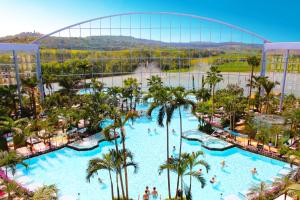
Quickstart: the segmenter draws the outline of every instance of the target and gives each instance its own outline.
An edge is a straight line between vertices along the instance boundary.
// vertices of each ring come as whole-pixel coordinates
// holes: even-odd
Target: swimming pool
[[[104,184],[99,184],[97,176],[88,183],[85,180],[87,164],[92,157],[100,157],[102,153],[107,152],[114,145],[108,142],[101,142],[98,148],[88,151],[76,151],[69,148],[64,148],[50,153],[26,160],[29,165],[28,171],[23,166],[18,166],[16,180],[22,180],[23,184],[31,186],[35,184],[56,184],[60,191],[60,196],[67,196],[71,199],[76,199],[78,193],[80,193],[80,200],[111,200],[108,172],[99,172],[99,176],[104,180]],[[211,168],[210,172],[204,175],[207,180],[207,186],[202,190],[200,186],[194,179],[192,191],[194,199],[218,200],[221,192],[225,196],[232,194],[239,195],[239,192],[246,190],[254,184],[270,179],[276,176],[286,163],[251,153],[235,147],[224,151],[212,151],[202,148],[200,142],[184,140],[183,147],[183,152],[191,152],[201,150],[205,152],[204,159],[210,164]],[[155,185],[163,200],[167,195],[167,184],[166,173],[158,176],[158,166],[166,160],[165,150],[166,136],[165,129],[157,126],[155,117],[151,120],[146,117],[142,117],[136,120],[133,127],[129,126],[125,127],[127,134],[126,146],[133,152],[135,157],[135,161],[139,163],[139,170],[137,174],[133,174],[133,170],[129,168],[129,190],[130,196],[134,199],[138,199],[138,194],[142,195],[144,190],[147,185],[151,188]],[[177,132],[174,134],[170,133],[170,150],[174,145],[178,150],[179,144],[179,118],[177,112],[172,121],[170,131],[174,128]],[[183,115],[183,131],[197,128],[198,122],[188,120],[189,114],[184,112]],[[209,183],[209,179],[216,174],[219,183],[213,186]],[[176,182],[174,173],[172,174],[171,179],[172,194],[174,191]],[[258,171],[258,176],[252,177],[250,170],[255,166]],[[228,167],[221,169],[220,164],[220,160],[225,160]],[[147,105],[140,105],[138,109],[146,109]],[[147,131],[148,127],[152,130],[149,135]],[[152,114],[157,115],[157,110]],[[184,180],[188,183],[188,178]]]

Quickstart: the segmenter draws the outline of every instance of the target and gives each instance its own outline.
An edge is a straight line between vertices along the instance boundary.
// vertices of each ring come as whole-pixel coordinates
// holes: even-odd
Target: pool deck
[[[198,131],[196,130],[189,130],[189,131],[185,131],[183,134],[183,138],[189,140],[193,141],[197,141],[200,142],[203,147],[209,150],[218,151],[222,151],[235,147],[235,145],[231,143],[227,142],[225,143],[229,143],[224,147],[223,148],[221,147],[210,147],[204,144],[206,143],[204,142],[201,137],[197,137],[196,135],[190,136],[186,133],[190,131],[196,132]],[[209,135],[205,133],[201,133],[202,134],[206,134],[205,138],[207,139],[218,140],[224,142],[226,142],[220,139]],[[200,131],[198,132],[200,133]]]
[[[72,142],[74,143],[67,144],[67,148],[68,147],[77,151],[86,151],[94,149],[98,147],[99,143],[106,140],[103,134],[97,133],[96,134],[86,138],[81,139],[83,140]]]

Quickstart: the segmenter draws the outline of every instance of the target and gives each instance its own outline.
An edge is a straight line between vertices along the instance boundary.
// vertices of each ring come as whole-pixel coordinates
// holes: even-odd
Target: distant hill
[[[42,36],[43,34],[35,32],[24,32],[14,35],[7,36],[3,37],[0,37],[0,43],[30,43],[36,39]]]
[[[239,48],[243,46],[244,49],[262,48],[262,44],[244,44],[237,42],[223,42],[219,43],[215,42],[204,42],[178,43],[174,42],[172,43],[162,42],[154,40],[143,39],[135,38],[131,36],[92,36],[83,38],[75,37],[71,38],[65,37],[49,37],[41,40],[41,46],[44,48],[52,48],[75,49],[83,49],[106,50],[118,50],[131,48],[160,47],[169,47],[186,48],[205,49],[209,48],[214,49],[218,49],[227,50]],[[17,43],[30,43],[43,35],[40,33],[25,32],[12,36],[0,37],[0,42]]]

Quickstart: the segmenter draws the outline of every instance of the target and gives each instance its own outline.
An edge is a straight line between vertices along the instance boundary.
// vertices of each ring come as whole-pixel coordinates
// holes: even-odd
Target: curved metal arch
[[[86,23],[98,20],[115,17],[119,16],[136,15],[142,14],[161,15],[172,15],[185,17],[189,17],[206,21],[217,23],[240,31],[253,36],[261,40],[265,43],[270,43],[270,41],[263,37],[255,33],[248,30],[223,21],[211,18],[200,16],[190,14],[173,12],[126,12],[128,13],[124,13],[111,15],[100,17],[95,18],[87,20],[62,28],[50,33],[43,36],[33,41],[32,43],[37,43],[41,40],[54,34],[70,28],[76,26]]]

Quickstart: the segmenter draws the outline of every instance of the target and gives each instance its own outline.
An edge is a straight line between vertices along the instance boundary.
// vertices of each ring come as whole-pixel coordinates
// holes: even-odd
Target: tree
[[[244,97],[243,96],[243,89],[236,85],[229,84],[226,89],[224,89],[217,91],[216,98],[218,106],[223,107],[229,119],[230,125],[230,129],[233,130],[235,129],[235,124],[237,116],[241,116],[244,111],[246,106],[246,101]]]
[[[182,159],[176,158],[171,158],[159,166],[159,173],[167,169],[175,173],[179,176],[181,184],[181,191],[183,188],[183,177],[185,176],[189,176],[190,178],[190,185],[191,187],[191,179],[194,178],[200,183],[202,188],[205,186],[206,182],[204,178],[201,174],[196,171],[193,170],[193,166],[194,167],[198,165],[202,165],[205,166],[208,171],[209,169],[209,165],[205,162],[201,160],[199,161],[196,160],[197,157],[203,153],[199,152],[198,153],[193,155],[187,154],[186,153],[182,155]],[[176,193],[177,194],[178,188],[176,188]],[[191,188],[190,186],[189,189],[191,192]],[[176,195],[175,199],[177,198],[177,195]]]
[[[112,128],[115,135],[115,129],[120,129],[122,145],[123,161],[125,181],[125,187],[126,193],[125,197],[128,198],[128,184],[127,165],[127,160],[128,152],[126,152],[126,140],[125,142],[126,136],[124,125],[130,120],[132,120],[135,118],[139,117],[138,113],[134,110],[131,110],[126,113],[124,119],[121,113],[118,109],[112,108],[111,113],[111,119],[115,120],[114,121],[113,124],[105,128],[103,131],[107,139],[110,139],[110,131]],[[114,134],[116,150],[117,152],[118,150],[118,146],[116,140],[116,138]],[[122,177],[120,174],[120,178]]]
[[[63,94],[65,93],[67,95],[73,96],[75,92],[74,90],[77,85],[78,85],[79,81],[80,80],[76,77],[64,76],[66,77],[62,77],[58,79],[59,85],[62,87],[61,92]]]
[[[176,87],[178,88],[172,88],[171,91],[173,96],[171,101],[170,104],[170,114],[168,115],[172,116],[174,111],[175,111],[177,108],[179,113],[180,127],[180,139],[179,156],[179,160],[181,159],[182,147],[183,132],[182,129],[182,118],[181,107],[188,108],[190,105],[192,109],[192,113],[196,112],[195,111],[196,106],[195,103],[188,98],[187,99],[188,92],[185,92],[184,88],[180,87]],[[177,181],[177,189],[178,191],[179,183],[179,176],[178,174]]]
[[[199,151],[195,152],[191,153],[193,154],[187,153],[183,154],[183,160],[188,163],[188,167],[190,171],[189,172],[190,178],[189,189],[191,192],[192,186],[192,178],[194,174],[195,173],[196,176],[198,172],[193,171],[193,167],[194,168],[200,165],[201,165],[205,167],[207,172],[207,174],[210,169],[210,168],[209,164],[205,161],[203,160],[199,160],[199,157],[204,155],[204,152],[202,151]]]
[[[130,77],[124,80],[124,88],[123,93],[124,91],[124,97],[128,98],[130,100],[130,104],[128,108],[127,106],[127,112],[129,107],[129,110],[135,109],[140,96],[140,91],[141,89],[138,82],[136,78],[132,78]],[[134,106],[133,103],[133,99],[134,101]]]
[[[111,192],[112,200],[114,200],[114,188],[112,178],[112,172],[116,172],[118,168],[118,167],[114,161],[113,163],[113,156],[114,156],[111,152],[102,155],[102,159],[100,158],[94,158],[89,161],[87,170],[87,174],[86,178],[89,183],[90,181],[90,179],[100,171],[104,170],[108,171],[109,175],[111,190]]]
[[[22,84],[24,85],[25,89],[27,92],[30,98],[31,106],[31,110],[35,119],[37,116],[36,99],[36,89],[38,82],[37,78],[35,76],[23,79],[22,80]]]
[[[56,186],[57,185],[51,185],[47,186],[43,186],[39,188],[35,191],[33,196],[32,199],[33,200],[57,200],[58,198],[58,190]]]
[[[4,135],[8,133],[12,133],[14,137],[22,136],[23,132],[23,131],[28,124],[29,122],[30,121],[26,118],[21,118],[17,120],[13,120],[12,118],[3,116],[0,116],[0,128],[1,138],[0,136],[1,143],[1,147],[3,147],[3,150],[8,150],[8,148],[6,140],[4,137]]]
[[[17,89],[15,85],[11,85],[7,86],[1,86],[0,89],[0,104],[4,111],[0,110],[0,114],[6,115],[10,116],[12,113],[13,111],[15,116],[18,114],[18,104],[17,106],[18,97],[16,93],[16,89]]]
[[[250,83],[249,88],[250,86],[248,101],[248,105],[250,109],[250,101],[252,93],[253,81],[254,68],[257,68],[260,64],[260,59],[258,57],[254,56],[251,56],[247,58],[247,62],[249,66],[250,64],[251,68]]]
[[[52,83],[55,81],[53,76],[51,74],[45,73],[47,74],[43,74],[43,81],[47,90],[49,91],[49,95],[52,95],[53,91]]]
[[[13,194],[22,194],[22,190],[21,188],[16,182],[12,181],[4,180],[4,182],[3,182],[5,187],[3,187],[4,192],[7,193],[8,196],[7,197],[8,200],[12,200],[13,198]]]
[[[260,82],[265,92],[264,100],[266,108],[265,107],[265,112],[268,113],[270,112],[268,112],[269,110],[270,105],[271,107],[270,101],[272,96],[271,94],[272,90],[277,86],[275,85],[279,85],[279,82],[275,81],[276,82],[270,81],[267,77],[265,78],[260,80]]]
[[[207,73],[206,80],[205,78],[205,83],[208,83],[210,85],[212,97],[212,119],[213,117],[213,116],[215,108],[215,88],[217,84],[223,80],[221,73],[221,72],[218,68],[218,66],[214,65],[215,66],[211,66],[210,70]]]
[[[255,199],[260,200],[268,200],[266,193],[268,187],[266,183],[265,182],[261,182],[259,185],[255,185],[251,187],[249,191],[248,196],[250,196],[250,197],[255,195],[259,196]]]
[[[5,168],[5,173],[7,177],[8,169],[12,170],[11,171],[13,176],[15,174],[16,170],[16,165],[19,164],[20,164],[27,168],[28,166],[28,164],[23,161],[23,157],[15,152],[16,151],[9,151],[11,152],[4,151],[0,151],[0,166],[4,166]]]
[[[159,88],[153,89],[149,97],[153,97],[155,102],[151,103],[151,104],[147,111],[147,115],[151,117],[152,113],[152,112],[155,108],[159,108],[159,113],[157,117],[157,123],[160,127],[164,127],[164,124],[163,121],[165,117],[166,133],[166,148],[167,162],[170,158],[169,153],[169,126],[171,122],[172,116],[172,107],[170,106],[170,102],[172,98],[172,94],[171,93],[167,88],[161,87]],[[168,190],[169,199],[171,199],[170,178],[170,171],[171,170],[167,169]]]
[[[156,91],[157,90],[161,89],[163,87],[163,83],[161,79],[162,78],[157,75],[153,76],[151,76],[151,77],[147,79],[147,86],[149,87],[148,89],[149,93],[152,93]]]

